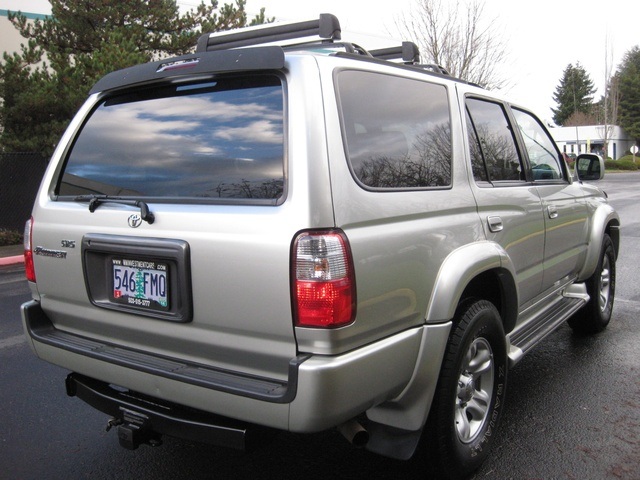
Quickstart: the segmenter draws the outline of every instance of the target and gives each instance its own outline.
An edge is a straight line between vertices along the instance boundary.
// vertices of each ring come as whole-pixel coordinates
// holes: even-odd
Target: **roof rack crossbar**
[[[401,46],[380,49],[374,50],[370,50],[369,53],[374,57],[386,60],[401,59],[403,62],[413,64],[419,62],[419,48],[415,43],[407,41],[403,41]]]
[[[224,32],[203,34],[198,40],[196,52],[212,51],[270,43],[299,38],[312,37],[316,36],[327,41],[339,40],[342,36],[339,21],[333,14],[320,14],[319,19],[299,22],[270,24],[253,27],[243,28],[233,32]]]

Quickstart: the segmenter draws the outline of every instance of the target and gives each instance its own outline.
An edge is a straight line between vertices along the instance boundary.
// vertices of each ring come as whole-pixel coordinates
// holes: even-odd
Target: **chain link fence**
[[[37,153],[0,153],[0,231],[16,231],[22,233],[25,222],[30,216],[35,197],[47,165],[48,159]]]

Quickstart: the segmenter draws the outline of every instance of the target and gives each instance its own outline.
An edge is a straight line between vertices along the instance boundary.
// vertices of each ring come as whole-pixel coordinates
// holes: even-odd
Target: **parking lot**
[[[135,451],[120,449],[114,432],[105,432],[107,417],[64,393],[65,371],[40,361],[32,354],[23,338],[18,306],[30,297],[20,264],[0,267],[0,401],[3,406],[3,416],[0,422],[0,477],[8,479],[129,478],[149,479],[166,478],[297,478],[313,479],[340,478],[425,478],[422,462],[418,459],[408,462],[391,461],[351,447],[337,432],[331,431],[308,436],[280,434],[254,452],[245,453],[166,438],[163,446],[153,448],[144,446]],[[563,326],[530,354],[510,374],[505,413],[493,454],[474,478],[617,479],[640,479],[640,330],[638,320],[640,297],[637,267],[640,262],[640,173],[608,175],[601,184],[620,213],[623,225],[621,252],[618,261],[617,291],[612,322],[606,332],[592,337],[575,336],[569,327]]]

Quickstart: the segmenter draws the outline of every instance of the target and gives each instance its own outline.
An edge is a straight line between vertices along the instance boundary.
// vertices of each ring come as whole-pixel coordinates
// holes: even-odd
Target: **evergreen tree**
[[[587,115],[591,114],[593,103],[593,96],[596,91],[593,82],[583,67],[578,62],[575,67],[571,63],[566,67],[561,78],[560,83],[556,88],[553,98],[557,105],[557,109],[552,109],[554,122],[558,125],[565,126],[568,119],[578,111]]]
[[[619,104],[619,116],[620,126],[630,135],[636,139],[636,142],[640,142],[640,47],[636,46],[626,53],[624,57],[621,65],[617,73],[620,103]]]
[[[13,152],[40,152],[47,156],[51,154],[62,133],[95,82],[108,72],[156,59],[187,53],[193,49],[201,33],[224,30],[273,21],[265,19],[264,8],[249,24],[245,10],[246,0],[235,0],[235,4],[225,4],[219,8],[217,0],[210,0],[209,6],[202,3],[194,10],[181,14],[175,0],[91,0],[51,0],[52,16],[29,23],[23,14],[10,12],[8,18],[27,41],[18,52],[11,54],[5,53],[0,68],[0,151]]]

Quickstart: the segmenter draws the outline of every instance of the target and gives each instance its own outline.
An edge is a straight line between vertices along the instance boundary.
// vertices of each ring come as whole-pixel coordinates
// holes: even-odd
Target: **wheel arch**
[[[607,233],[612,240],[614,247],[615,255],[617,260],[619,251],[620,241],[620,222],[619,218],[610,219],[605,228],[605,233]]]
[[[426,314],[426,323],[436,323],[453,319],[460,304],[469,298],[485,299],[492,302],[500,313],[506,334],[513,329],[517,320],[518,298],[518,291],[515,279],[515,269],[506,251],[498,244],[491,242],[478,242],[460,248],[451,253],[441,266],[431,296]]]
[[[620,241],[620,217],[610,204],[602,204],[596,210],[592,216],[588,240],[587,255],[583,267],[578,276],[578,281],[583,281],[591,276],[595,270],[600,256],[604,234],[608,234],[613,243],[616,259],[618,256]]]
[[[441,265],[431,295],[425,318],[422,346],[417,359],[415,372],[406,389],[395,399],[367,410],[368,419],[376,425],[366,449],[395,458],[409,458],[416,447],[420,432],[425,426],[431,407],[449,337],[458,308],[467,299],[484,299],[493,303],[500,314],[505,333],[512,329],[517,317],[518,295],[513,264],[505,251],[496,243],[485,241],[466,245],[452,252]]]

